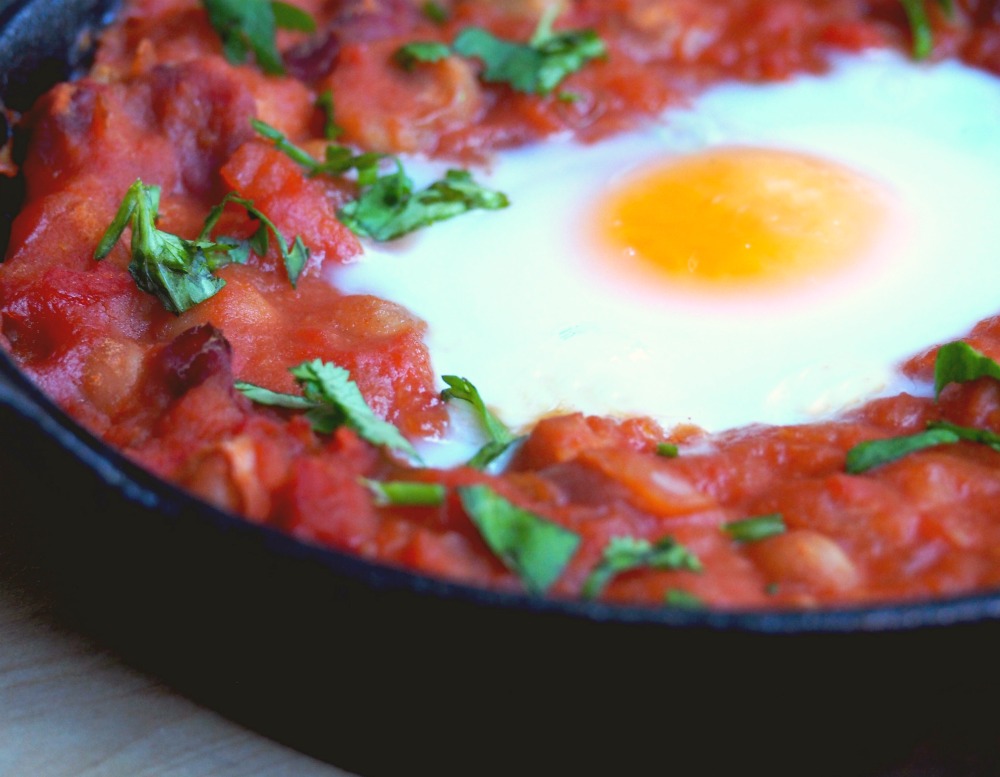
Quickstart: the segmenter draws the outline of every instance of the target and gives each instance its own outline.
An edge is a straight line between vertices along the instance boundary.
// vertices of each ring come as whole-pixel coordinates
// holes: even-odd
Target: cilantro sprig
[[[306,151],[292,143],[284,133],[258,119],[251,119],[251,124],[255,131],[264,138],[273,142],[276,148],[305,170],[308,176],[313,177],[322,175],[334,177],[341,176],[353,170],[357,175],[357,183],[362,186],[373,184],[378,178],[379,164],[385,155],[372,152],[357,154],[347,146],[332,144],[326,146],[324,160],[318,160]]]
[[[215,227],[227,204],[232,203],[243,207],[252,218],[261,222],[258,228],[245,244],[236,242],[229,238],[220,239],[233,246],[233,250],[244,251],[250,247],[258,256],[263,256],[267,253],[269,245],[269,233],[274,235],[291,285],[295,287],[309,257],[309,250],[299,236],[294,237],[291,247],[276,226],[252,201],[230,192],[221,202],[210,211],[198,240],[204,240]]]
[[[669,536],[652,543],[647,540],[627,536],[612,538],[604,548],[602,559],[585,580],[581,593],[583,597],[590,599],[597,598],[616,575],[636,569],[645,568],[699,572],[703,569],[701,562],[692,552]]]
[[[574,532],[533,513],[518,507],[502,497],[484,484],[459,488],[458,493],[465,511],[490,549],[513,572],[519,576],[529,593],[544,594],[559,578],[580,544],[582,538]]]
[[[214,273],[227,264],[246,262],[247,254],[236,242],[207,240],[204,232],[197,240],[188,240],[156,228],[160,197],[160,187],[146,185],[138,178],[127,191],[115,216],[95,249],[94,257],[97,261],[104,259],[121,237],[126,227],[131,226],[131,259],[128,269],[140,289],[157,297],[168,311],[178,315],[216,294],[226,283]]]
[[[988,430],[965,427],[945,422],[928,422],[927,428],[923,431],[910,435],[868,441],[860,443],[849,451],[846,461],[846,471],[850,474],[859,474],[900,459],[912,453],[929,448],[966,441],[984,445],[1000,452],[1000,436]]]
[[[530,94],[548,95],[569,75],[579,70],[588,62],[607,56],[607,46],[594,30],[553,31],[553,24],[558,13],[558,6],[552,5],[543,15],[530,41],[526,44],[513,42],[497,37],[484,28],[470,27],[460,32],[453,43],[453,50],[463,56],[479,59],[485,65],[480,78],[489,83],[506,83],[517,91]]]
[[[436,24],[441,25],[447,23],[449,16],[449,12],[439,3],[432,0],[428,0],[421,5],[422,12],[427,19]]]
[[[276,44],[276,32],[279,28],[312,33],[316,28],[315,22],[309,14],[296,6],[277,0],[202,0],[211,24],[220,38],[226,59],[233,64],[243,64],[249,61],[251,53],[260,68],[266,73],[273,75],[283,74],[285,68]]]
[[[930,21],[927,10],[927,0],[899,0],[902,4],[907,17],[911,32],[913,57],[918,60],[923,60],[930,56],[933,50],[933,36]],[[954,0],[929,0],[936,3],[950,18],[954,11]]]
[[[990,377],[1000,380],[1000,364],[966,343],[959,341],[944,345],[938,351],[934,367],[935,398],[939,397],[945,386],[951,383],[960,383],[973,381],[983,377]]]
[[[229,264],[245,264],[251,250],[262,256],[268,251],[269,233],[273,234],[279,246],[290,282],[294,286],[309,256],[309,250],[298,236],[290,247],[271,220],[250,201],[231,192],[209,212],[199,236],[191,241],[156,228],[161,193],[159,186],[147,186],[138,178],[127,191],[119,208],[95,249],[94,260],[103,260],[121,237],[126,227],[131,226],[131,259],[128,269],[140,289],[157,297],[167,310],[177,315],[212,297],[224,287],[226,281],[216,275],[216,271]],[[242,206],[261,225],[250,239],[243,241],[228,237],[208,238],[229,202]]]
[[[396,168],[395,172],[381,176],[355,200],[344,205],[338,213],[338,218],[355,233],[379,241],[389,241],[434,223],[450,219],[474,209],[495,210],[507,207],[509,202],[505,194],[484,188],[475,182],[468,171],[455,169],[447,170],[444,178],[419,191],[414,191],[413,181],[406,174],[400,160],[393,158]]]
[[[452,218],[474,209],[495,210],[507,207],[509,202],[505,194],[487,189],[475,182],[467,170],[448,170],[442,179],[419,191],[414,191],[414,184],[397,157],[370,152],[357,154],[347,146],[331,144],[326,147],[324,161],[317,160],[304,150],[289,141],[282,132],[254,118],[252,125],[257,132],[304,169],[310,175],[342,176],[351,171],[355,171],[360,191],[357,198],[345,204],[338,212],[338,219],[355,233],[381,242],[393,240],[428,225]],[[395,167],[394,171],[386,173],[379,172],[383,161]]]
[[[519,439],[486,405],[476,387],[467,379],[453,375],[443,375],[442,380],[449,386],[441,392],[441,398],[446,401],[454,399],[469,403],[473,408],[489,438],[487,443],[478,451],[467,464],[480,470],[503,454],[507,449]]]
[[[326,435],[345,425],[368,442],[401,453],[415,461],[421,460],[412,445],[395,426],[375,415],[346,369],[332,363],[316,359],[289,369],[303,393],[298,395],[275,392],[255,384],[239,381],[235,383],[235,388],[256,403],[268,406],[303,411],[315,431]]]
[[[438,42],[416,41],[404,45],[397,49],[393,56],[394,62],[405,70],[411,71],[420,63],[432,63],[440,61],[451,55],[451,48],[446,44]]]
[[[735,541],[741,543],[751,543],[782,534],[787,530],[783,516],[778,513],[757,516],[724,523],[722,529]]]
[[[343,129],[336,123],[336,110],[332,90],[326,89],[317,96],[315,104],[317,109],[321,110],[323,117],[323,136],[328,140],[334,140],[343,133]]]
[[[669,607],[673,607],[681,609],[686,609],[697,610],[705,608],[705,603],[701,598],[683,589],[672,588],[667,590],[664,596],[664,604]]]
[[[662,442],[657,444],[655,451],[656,455],[663,458],[676,458],[680,455],[679,448],[676,444]]]
[[[594,30],[580,30],[554,31],[553,26],[559,10],[554,4],[542,16],[530,40],[526,43],[512,41],[496,36],[485,28],[467,27],[460,32],[450,47],[440,42],[415,41],[401,47],[394,55],[395,62],[405,69],[411,70],[419,63],[437,62],[452,54],[479,60],[484,65],[479,78],[488,83],[503,83],[522,93],[547,96],[568,76],[578,71],[590,62],[607,56],[607,46]]]
[[[985,445],[1000,452],[1000,436],[988,430],[966,427],[942,421],[930,421],[925,430],[913,434],[867,441],[857,444],[848,452],[845,465],[846,471],[851,474],[860,474],[924,449],[966,441]],[[1000,364],[966,343],[959,341],[944,345],[938,351],[934,367],[935,387],[935,399],[939,398],[942,391],[948,384],[970,382],[985,377],[1000,380]]]
[[[380,481],[368,479],[361,480],[372,494],[374,503],[378,506],[439,506],[445,501],[446,489],[442,484],[416,481]]]

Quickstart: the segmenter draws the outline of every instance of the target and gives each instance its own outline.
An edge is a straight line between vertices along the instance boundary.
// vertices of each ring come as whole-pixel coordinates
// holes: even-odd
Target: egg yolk
[[[835,163],[804,154],[769,149],[736,147],[711,150],[669,161],[633,176],[603,204],[601,228],[616,254],[672,281],[715,286],[779,283],[812,278],[863,258],[870,249],[885,214],[885,193],[881,187],[861,174]]]

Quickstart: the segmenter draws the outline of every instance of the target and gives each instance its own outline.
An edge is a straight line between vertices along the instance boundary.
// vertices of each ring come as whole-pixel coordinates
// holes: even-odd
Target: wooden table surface
[[[0,534],[0,775],[6,777],[182,777],[273,775],[277,777],[346,777],[347,772],[319,762],[243,728],[177,694],[156,680],[128,667],[107,650],[65,625],[15,551],[4,545]]]

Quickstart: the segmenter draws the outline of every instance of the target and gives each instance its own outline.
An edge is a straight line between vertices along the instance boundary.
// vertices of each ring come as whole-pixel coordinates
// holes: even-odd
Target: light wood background
[[[347,772],[319,762],[243,728],[171,691],[157,680],[127,667],[106,649],[65,626],[44,594],[35,589],[32,571],[4,541],[0,531],[0,777],[246,777],[260,775],[271,777],[348,777]]]

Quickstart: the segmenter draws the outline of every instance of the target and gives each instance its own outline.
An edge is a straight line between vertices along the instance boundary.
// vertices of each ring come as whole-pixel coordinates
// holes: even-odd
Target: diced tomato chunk
[[[314,275],[325,261],[341,262],[361,253],[360,244],[354,234],[338,220],[322,185],[318,182],[307,179],[302,169],[284,153],[260,141],[252,141],[241,146],[222,168],[222,175],[228,185],[242,197],[248,199],[273,222],[289,245],[299,236],[311,253],[305,272]],[[270,254],[275,264],[277,247],[272,243]]]

